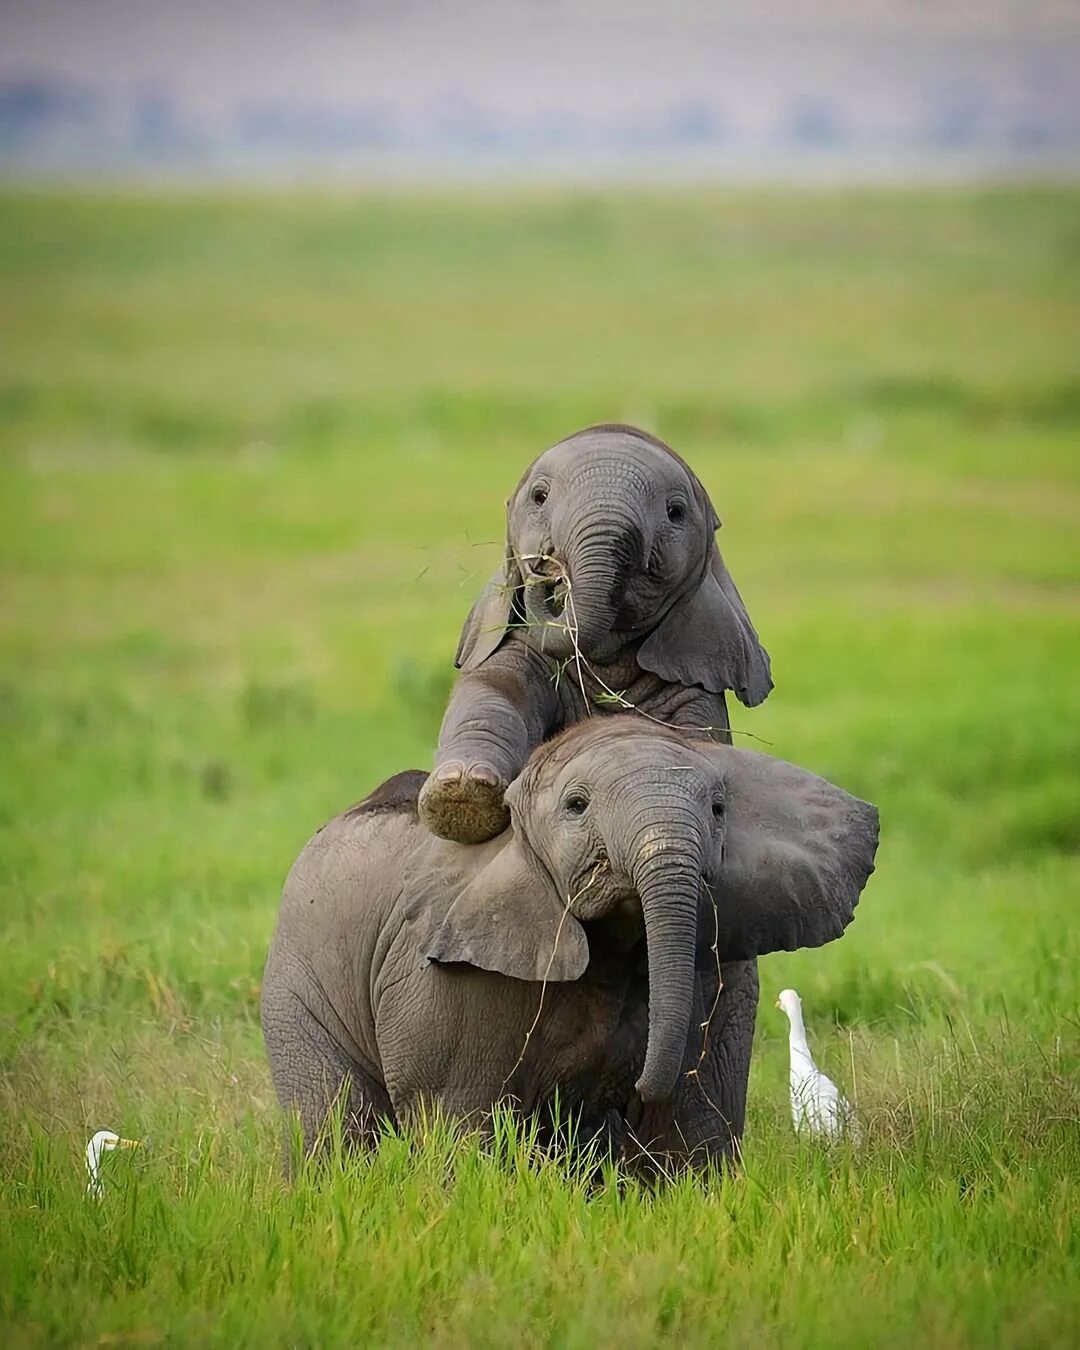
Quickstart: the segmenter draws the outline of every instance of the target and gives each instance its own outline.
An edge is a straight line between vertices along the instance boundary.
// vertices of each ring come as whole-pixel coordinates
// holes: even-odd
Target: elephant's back
[[[356,820],[369,816],[381,816],[394,813],[417,821],[417,804],[420,792],[426,780],[427,774],[419,770],[406,770],[396,774],[382,783],[370,794],[343,813],[341,820]]]
[[[262,994],[263,1025],[271,1055],[287,1067],[289,1046],[311,1018],[338,1044],[350,1062],[378,1080],[379,1063],[369,991],[386,945],[400,927],[401,861],[415,851],[424,832],[416,816],[416,798],[425,774],[398,774],[317,831],[302,849],[286,878],[277,924],[264,971]]]
[[[310,838],[292,866],[285,883],[278,927],[299,931],[316,942],[326,942],[334,929],[355,932],[369,921],[376,923],[400,893],[400,866],[425,833],[416,813],[417,797],[427,775],[418,771],[404,771],[385,781],[368,796],[331,820]]]

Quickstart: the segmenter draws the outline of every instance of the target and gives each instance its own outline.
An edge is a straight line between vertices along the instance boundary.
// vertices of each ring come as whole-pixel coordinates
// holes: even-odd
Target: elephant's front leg
[[[691,1159],[695,1164],[737,1157],[744,1128],[749,1071],[759,992],[757,960],[721,964],[720,973],[722,985],[718,992],[716,971],[702,980],[707,1026],[698,1029],[700,1038],[697,1060],[685,1082],[685,1089],[678,1114],[683,1134],[691,1146]]]
[[[646,1107],[639,1103],[627,1114],[633,1143],[629,1158],[636,1170],[651,1174],[688,1165],[703,1167],[710,1163],[727,1164],[737,1156],[745,1121],[746,1096],[759,987],[756,960],[721,964],[719,985],[716,970],[703,970],[695,1000],[683,1069],[671,1100]]]
[[[421,1131],[433,1117],[443,1118],[460,1130],[488,1135],[496,1106],[504,1102],[526,1111],[535,1106],[529,1036],[537,1011],[539,986],[463,965],[426,964],[377,993],[376,1035],[388,1093],[397,1121],[407,1129]]]
[[[506,788],[522,769],[530,753],[554,729],[558,702],[548,662],[524,642],[511,636],[479,669],[462,675],[452,693],[441,728],[435,766],[420,794],[418,808],[421,820],[434,834],[463,843],[478,843],[497,835],[509,824],[509,815],[502,798]]]

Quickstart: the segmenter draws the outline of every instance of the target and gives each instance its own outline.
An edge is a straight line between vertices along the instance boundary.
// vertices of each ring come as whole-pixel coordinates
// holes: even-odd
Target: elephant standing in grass
[[[508,503],[505,563],[470,611],[455,660],[462,671],[443,721],[434,770],[420,794],[420,817],[433,833],[464,843],[481,842],[501,832],[509,819],[502,795],[537,744],[592,713],[636,709],[664,724],[695,730],[729,744],[725,691],[731,689],[747,707],[763,702],[772,687],[769,662],[714,541],[719,519],[703,487],[687,465],[661,441],[628,426],[606,425],[584,430],[546,451],[529,467]]]
[[[623,716],[589,719],[539,748],[505,794],[512,825],[488,843],[468,847],[430,835],[416,816],[422,773],[401,773],[315,834],[290,872],[263,983],[262,1016],[271,1069],[282,1105],[298,1111],[307,1148],[315,1146],[332,1102],[343,1092],[346,1136],[353,1143],[371,1142],[382,1119],[407,1125],[433,1106],[482,1128],[496,1102],[510,1100],[544,1130],[573,1122],[579,1139],[596,1139],[635,1168],[705,1163],[730,1156],[741,1136],[757,996],[757,954],[826,943],[842,934],[872,868],[878,831],[876,809],[802,769],[764,755]]]

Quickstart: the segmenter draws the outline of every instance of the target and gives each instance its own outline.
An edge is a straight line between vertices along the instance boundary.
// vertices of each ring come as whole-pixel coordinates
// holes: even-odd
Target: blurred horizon
[[[994,0],[940,10],[920,0],[827,0],[809,7],[777,0],[746,10],[733,4],[673,3],[661,15],[642,3],[465,3],[449,11],[426,0],[391,5],[379,0],[307,0],[293,5],[237,0],[223,8],[198,0],[178,8],[153,0],[4,0],[0,5],[0,176],[10,180],[130,179],[247,182],[298,178],[355,181],[551,180],[856,181],[1076,177],[1080,166],[1080,6],[1049,0],[1023,5]]]

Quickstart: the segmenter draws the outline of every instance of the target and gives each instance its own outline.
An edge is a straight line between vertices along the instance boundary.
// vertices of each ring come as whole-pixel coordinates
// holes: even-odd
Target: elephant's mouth
[[[555,619],[561,619],[565,616],[569,591],[568,583],[561,581],[543,582],[538,592],[538,598],[543,612]]]
[[[631,878],[613,867],[606,853],[602,849],[573,881],[570,891],[571,912],[581,921],[586,922],[607,917],[617,911],[628,910],[640,918],[641,914],[640,900]]]
[[[522,560],[522,569],[526,594],[526,610],[539,622],[565,626],[570,593],[570,579],[564,564],[549,555],[538,558]]]

